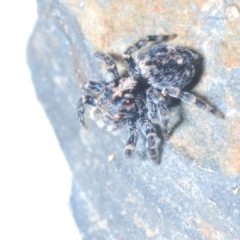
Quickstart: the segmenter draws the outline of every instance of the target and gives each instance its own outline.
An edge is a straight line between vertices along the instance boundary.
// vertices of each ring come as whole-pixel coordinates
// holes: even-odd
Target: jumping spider
[[[125,127],[129,130],[129,136],[125,148],[125,155],[128,157],[132,155],[138,142],[139,130],[146,138],[146,145],[151,159],[156,161],[158,159],[157,148],[157,143],[160,139],[156,134],[156,129],[153,124],[154,120],[160,120],[160,125],[163,135],[168,136],[168,128],[169,114],[168,103],[169,98],[177,98],[189,104],[195,104],[199,107],[220,117],[224,116],[213,107],[208,104],[203,102],[196,96],[184,90],[192,81],[196,73],[196,69],[200,61],[200,56],[189,49],[161,43],[172,38],[172,36],[148,36],[140,40],[126,50],[123,55],[124,60],[129,76],[130,77],[120,77],[117,68],[116,64],[112,57],[101,52],[95,53],[95,57],[99,60],[105,62],[107,69],[112,75],[112,80],[103,83],[92,81],[86,81],[83,86],[84,95],[79,99],[77,112],[79,120],[84,127],[84,103],[94,107],[94,118],[99,126],[105,128],[109,131],[113,132]],[[137,56],[137,60],[133,59],[132,54],[149,42],[155,41],[158,43],[147,48]]]

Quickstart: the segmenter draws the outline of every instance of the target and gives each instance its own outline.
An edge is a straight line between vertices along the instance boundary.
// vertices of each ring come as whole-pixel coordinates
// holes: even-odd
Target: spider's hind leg
[[[106,66],[108,72],[112,73],[112,74],[114,78],[114,79],[119,78],[119,74],[117,68],[117,66],[113,58],[107,54],[106,54],[102,52],[97,52],[93,55],[100,61],[101,61],[105,62]]]
[[[161,127],[164,137],[168,137],[169,135],[168,125],[169,119],[169,109],[168,109],[165,97],[160,93],[160,91],[152,87],[150,87],[147,91],[146,97],[147,99],[148,106],[150,118],[151,119],[157,118],[160,119]]]
[[[173,87],[168,87],[170,88],[164,88],[161,93],[164,95],[168,95],[175,98],[178,98],[183,101],[189,104],[194,104],[203,109],[207,111],[212,113],[221,118],[224,118],[223,114],[212,106],[206,103],[201,100],[196,96],[195,95],[188,92],[182,91],[181,89]]]
[[[148,150],[148,152],[150,156],[153,161],[157,161],[158,159],[158,154],[156,150],[157,141],[156,130],[154,126],[152,124],[146,117],[142,117],[139,121],[140,127],[141,130],[145,137],[146,137],[147,141],[146,145]]]

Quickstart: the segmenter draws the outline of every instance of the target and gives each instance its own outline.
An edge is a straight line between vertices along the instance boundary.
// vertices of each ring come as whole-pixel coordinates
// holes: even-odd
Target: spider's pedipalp
[[[102,84],[101,84],[98,82],[88,80],[84,82],[82,86],[82,90],[86,92],[90,91],[94,94],[98,94],[102,89],[103,88]]]
[[[189,104],[194,104],[203,109],[207,111],[212,113],[221,118],[224,118],[223,114],[212,106],[206,103],[201,100],[196,96],[195,95],[188,92],[182,91],[181,89],[172,87],[168,87],[170,88],[165,88],[162,90],[162,94],[164,95],[168,95],[175,98],[178,98],[183,101]]]
[[[80,98],[77,105],[77,115],[79,120],[82,125],[86,128],[86,124],[84,120],[84,104],[89,104],[87,105],[95,106],[96,104],[93,97],[89,95],[84,96],[80,97]]]
[[[93,55],[100,61],[101,61],[105,62],[108,73],[109,72],[113,74],[114,79],[119,78],[119,75],[116,63],[115,62],[112,57],[107,54],[106,54],[102,52],[97,52]]]

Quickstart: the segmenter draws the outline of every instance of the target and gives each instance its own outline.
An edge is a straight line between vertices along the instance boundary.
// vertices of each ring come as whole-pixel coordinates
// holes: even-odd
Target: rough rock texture
[[[37,94],[54,128],[60,144],[73,173],[73,187],[71,201],[72,211],[82,239],[170,239],[239,239],[240,233],[240,80],[240,27],[239,6],[230,1],[218,0],[198,1],[178,0],[173,3],[169,0],[121,1],[97,0],[80,1],[68,0],[38,0],[39,18],[28,45],[28,60]],[[168,140],[162,147],[161,165],[157,165],[137,152],[132,159],[123,159],[124,136],[116,137],[105,131],[97,128],[95,123],[86,115],[88,130],[82,129],[76,118],[76,106],[80,93],[81,84],[86,79],[101,79],[103,75],[98,64],[92,56],[95,50],[102,50],[116,57],[121,70],[124,74],[121,56],[122,51],[142,37],[151,34],[173,34],[179,35],[171,43],[195,49],[204,57],[203,73],[200,81],[193,91],[211,103],[224,113],[226,119],[222,120],[193,106],[179,104],[171,109],[172,126],[181,118],[181,122]]]

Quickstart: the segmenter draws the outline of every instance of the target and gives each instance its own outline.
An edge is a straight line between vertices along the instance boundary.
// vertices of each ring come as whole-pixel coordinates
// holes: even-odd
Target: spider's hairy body
[[[192,52],[187,49],[182,48],[171,45],[154,45],[145,51],[140,53],[137,58],[137,65],[140,70],[142,77],[152,86],[158,89],[161,89],[165,87],[177,87],[182,89],[189,84],[194,76],[196,71],[196,67],[199,62],[199,56]]]
[[[150,41],[164,41],[170,39],[172,36],[149,36],[140,40],[126,50],[123,55],[124,60],[129,76],[124,78],[119,76],[115,61],[108,55],[104,53],[98,52],[95,55],[99,60],[105,62],[107,69],[112,75],[112,80],[101,83],[93,81],[86,81],[82,87],[84,94],[79,100],[78,105],[78,117],[83,126],[85,126],[84,117],[84,105],[87,104],[94,107],[94,118],[99,126],[109,131],[113,132],[125,127],[128,129],[129,135],[125,148],[125,156],[132,156],[138,141],[139,131],[146,137],[146,145],[151,159],[158,160],[157,142],[161,139],[157,136],[155,127],[153,124],[154,120],[159,120],[163,135],[168,137],[168,122],[169,118],[168,99],[172,97],[177,98],[191,104],[195,104],[199,107],[205,110],[213,113],[220,117],[223,117],[221,113],[211,106],[203,102],[194,95],[183,90],[193,81],[200,59],[199,55],[188,49],[168,44],[159,43],[147,48],[138,55],[136,62],[131,55]]]

